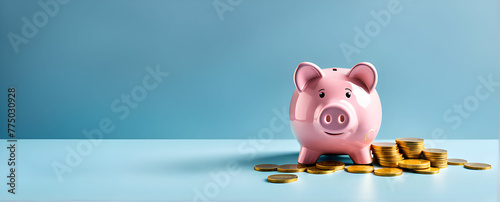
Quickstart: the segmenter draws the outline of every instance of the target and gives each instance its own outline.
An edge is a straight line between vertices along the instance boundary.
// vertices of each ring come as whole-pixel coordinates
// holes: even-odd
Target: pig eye
[[[322,98],[326,95],[325,94],[324,92],[320,92],[319,95],[320,98]]]
[[[346,97],[349,98],[351,97],[351,93],[350,92],[346,92]]]

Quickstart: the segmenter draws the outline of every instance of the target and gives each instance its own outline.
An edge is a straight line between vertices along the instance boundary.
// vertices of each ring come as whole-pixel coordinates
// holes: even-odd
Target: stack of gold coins
[[[371,146],[373,155],[375,160],[380,166],[385,167],[390,167],[397,168],[398,166],[398,162],[404,159],[402,154],[399,153],[399,151],[398,147],[396,143],[384,142],[380,142],[376,143],[373,143]]]
[[[448,164],[447,161],[447,151],[442,149],[433,149],[429,148],[423,150],[424,157],[425,159],[430,161],[432,167],[442,168],[446,168]]]
[[[424,149],[424,140],[419,138],[397,138],[396,141],[402,154],[403,154],[405,158],[410,159],[419,159],[423,149]]]

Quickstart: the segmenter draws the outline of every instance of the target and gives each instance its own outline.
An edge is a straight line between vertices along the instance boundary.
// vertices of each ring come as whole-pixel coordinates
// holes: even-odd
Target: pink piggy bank
[[[351,69],[335,68],[321,69],[313,63],[303,62],[297,68],[294,74],[295,90],[291,100],[289,113],[292,129],[301,147],[297,163],[304,164],[314,164],[322,154],[348,154],[355,164],[368,164],[372,163],[370,151],[370,146],[377,134],[381,125],[382,111],[379,96],[375,89],[377,82],[377,73],[375,68],[372,64],[364,62],[356,65]]]

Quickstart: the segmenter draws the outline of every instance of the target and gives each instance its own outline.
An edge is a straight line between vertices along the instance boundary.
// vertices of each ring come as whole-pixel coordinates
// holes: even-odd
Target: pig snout
[[[319,121],[321,126],[324,130],[324,132],[330,135],[340,135],[347,131],[351,126],[350,122],[354,121],[353,116],[346,108],[340,105],[329,106],[324,108],[321,113]]]

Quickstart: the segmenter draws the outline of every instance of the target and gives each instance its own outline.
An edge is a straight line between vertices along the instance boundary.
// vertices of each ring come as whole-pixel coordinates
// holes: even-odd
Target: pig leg
[[[351,153],[349,155],[355,164],[371,164],[372,162],[372,158],[370,152],[370,146],[367,146]]]
[[[301,147],[301,150],[298,159],[298,163],[301,164],[315,164],[318,159],[322,154],[322,153],[312,150],[308,149],[305,147]]]

